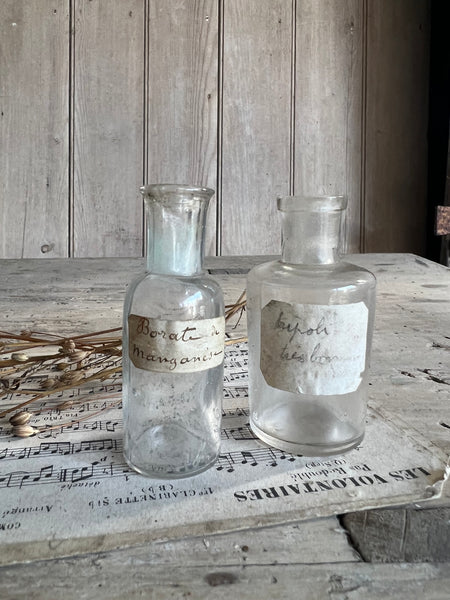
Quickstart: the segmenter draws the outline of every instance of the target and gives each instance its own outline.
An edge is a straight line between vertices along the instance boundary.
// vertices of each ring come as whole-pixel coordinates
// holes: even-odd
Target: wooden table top
[[[421,510],[411,507],[366,511],[290,524],[201,537],[150,543],[137,547],[68,558],[25,563],[0,568],[0,598],[6,598],[187,598],[220,598],[231,592],[241,598],[421,598],[447,598],[450,581],[450,497],[444,497],[438,506]],[[450,269],[419,257],[403,254],[352,255],[348,260],[371,270],[378,279],[376,322],[371,372],[370,402],[402,420],[448,456],[450,452]],[[119,327],[126,285],[145,268],[143,259],[32,259],[0,261],[0,329],[11,332],[29,329],[65,334]],[[235,302],[245,287],[245,274],[251,265],[264,261],[269,257],[225,257],[207,259],[206,266],[222,285],[228,303]]]

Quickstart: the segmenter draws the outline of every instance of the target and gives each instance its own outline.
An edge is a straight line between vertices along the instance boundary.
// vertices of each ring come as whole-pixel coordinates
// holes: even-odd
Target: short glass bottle
[[[374,319],[376,284],[375,276],[365,269],[339,260],[339,254],[342,219],[346,206],[346,197],[287,197],[277,198],[282,220],[282,259],[254,267],[247,277],[247,312],[249,347],[249,388],[250,424],[256,435],[270,445],[291,453],[312,456],[339,454],[350,450],[360,443],[364,435],[368,387],[368,371]]]
[[[207,208],[214,191],[207,188],[170,184],[159,184],[141,188],[145,203],[147,223],[147,271],[130,285],[124,305],[123,347],[124,456],[128,464],[139,473],[153,478],[174,479],[194,475],[211,467],[219,454],[223,388],[224,335],[225,329],[223,296],[219,285],[203,271],[204,237]]]

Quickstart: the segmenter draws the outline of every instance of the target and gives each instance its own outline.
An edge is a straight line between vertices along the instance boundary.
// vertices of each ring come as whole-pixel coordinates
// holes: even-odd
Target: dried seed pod
[[[0,379],[0,391],[8,391],[10,387],[10,383],[8,379],[4,378],[5,379]]]
[[[81,381],[84,377],[83,373],[82,373],[78,371],[70,371],[63,373],[60,378],[60,381],[65,384],[75,384]]]
[[[24,424],[28,423],[32,416],[32,414],[27,411],[22,411],[18,413],[17,413],[10,418],[9,421],[13,426],[26,425]]]
[[[87,352],[84,351],[79,349],[76,349],[68,355],[70,363],[74,363],[79,362],[84,359],[87,355]]]
[[[19,380],[21,379],[12,379],[14,380],[9,380],[9,391],[15,391],[19,389],[21,381]]]
[[[70,354],[76,349],[76,345],[74,341],[71,339],[67,339],[62,343],[61,352],[65,354]]]
[[[12,431],[13,435],[24,438],[29,437],[36,434],[39,430],[36,428],[26,424],[22,425],[17,425],[13,427]]]
[[[12,359],[18,362],[26,362],[29,360],[29,356],[25,353],[21,352],[11,353],[11,359]]]
[[[73,401],[72,400],[68,400],[66,401],[61,403],[56,406],[56,409],[60,410],[64,410],[72,407],[73,403]]]
[[[40,383],[40,387],[43,389],[48,389],[46,390],[52,389],[57,386],[58,381],[54,378],[48,377],[50,378],[48,378],[44,380]]]

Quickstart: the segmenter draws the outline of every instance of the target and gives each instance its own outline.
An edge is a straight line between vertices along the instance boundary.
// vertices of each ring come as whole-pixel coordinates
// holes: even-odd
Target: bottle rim
[[[140,191],[144,198],[144,199],[151,198],[160,199],[165,196],[179,196],[181,200],[191,200],[194,198],[199,198],[210,199],[216,191],[211,188],[204,187],[186,184],[162,183],[160,184],[148,184],[140,187]]]
[[[277,207],[279,211],[286,212],[298,211],[305,212],[327,212],[342,211],[346,209],[347,205],[347,197],[342,195],[306,196],[299,196],[294,195],[290,196],[281,196],[277,198]]]

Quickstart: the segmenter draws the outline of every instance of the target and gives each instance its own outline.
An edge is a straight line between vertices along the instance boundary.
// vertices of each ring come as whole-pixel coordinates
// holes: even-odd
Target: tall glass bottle
[[[256,435],[266,443],[292,453],[312,456],[338,454],[352,449],[363,439],[367,399],[368,369],[374,318],[376,280],[374,276],[365,269],[340,261],[339,254],[341,223],[346,204],[345,197],[292,197],[278,198],[278,207],[282,220],[282,259],[254,267],[248,275],[247,290],[249,353],[249,397],[251,426]]]
[[[214,191],[206,188],[167,184],[145,186],[141,190],[145,202],[147,222],[147,271],[132,283],[127,293],[124,307],[123,344],[124,455],[128,464],[141,474],[156,478],[178,478],[198,474],[213,465],[219,453],[222,397],[223,393],[224,322],[224,306],[222,292],[217,283],[202,271],[205,223],[208,204]]]

